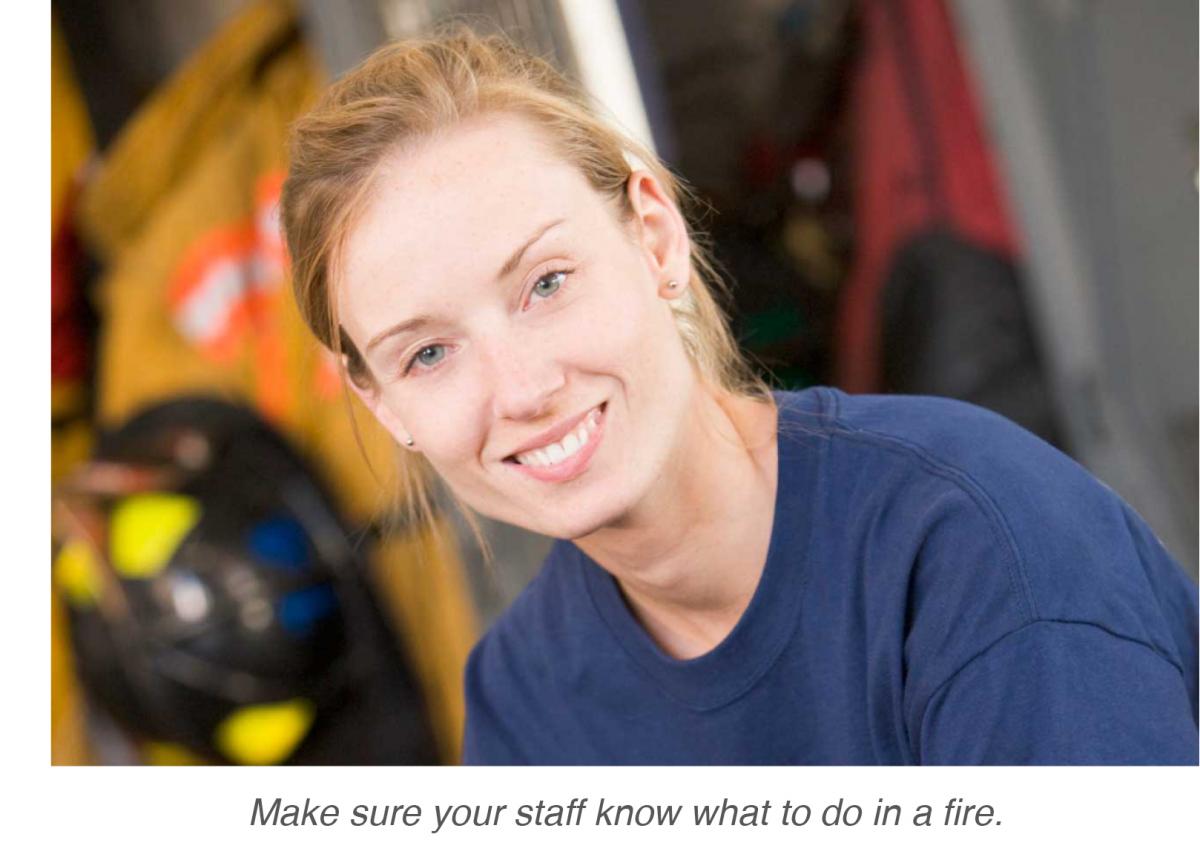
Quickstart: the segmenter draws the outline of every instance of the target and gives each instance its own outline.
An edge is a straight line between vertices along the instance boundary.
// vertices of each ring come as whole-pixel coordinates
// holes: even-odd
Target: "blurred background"
[[[734,330],[776,386],[935,394],[969,400],[1004,414],[1076,458],[1135,507],[1194,578],[1197,570],[1197,24],[1193,0],[490,0],[55,0],[52,4],[52,760],[59,764],[455,763],[463,721],[460,673],[475,638],[536,572],[548,542],[494,522],[483,526],[497,559],[489,566],[446,498],[436,527],[419,531],[396,517],[393,446],[345,394],[331,359],[317,348],[291,304],[276,208],[286,165],[286,128],[324,86],[385,41],[421,33],[451,17],[507,35],[579,78],[622,126],[654,147],[707,203],[696,215],[735,286]]]

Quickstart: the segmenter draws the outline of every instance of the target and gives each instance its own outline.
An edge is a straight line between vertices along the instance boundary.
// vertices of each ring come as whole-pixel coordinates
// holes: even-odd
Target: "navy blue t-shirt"
[[[540,573],[474,649],[466,673],[465,763],[598,764],[942,764],[1197,763],[1197,589],[1134,510],[1070,459],[994,413],[954,401],[925,397],[850,396],[830,388],[775,395],[780,406],[777,498],[768,556],[758,587],[738,624],[717,647],[696,659],[676,660],[661,651],[632,615],[614,579],[571,543],[557,542]]]

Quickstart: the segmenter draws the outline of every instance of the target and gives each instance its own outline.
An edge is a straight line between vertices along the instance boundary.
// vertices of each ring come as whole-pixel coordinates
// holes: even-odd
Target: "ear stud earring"
[[[405,441],[405,445],[410,448],[414,446],[415,442],[414,438],[410,434]]]
[[[678,281],[673,279],[668,281],[666,285],[666,289],[670,292],[674,293],[679,290],[679,285]]]

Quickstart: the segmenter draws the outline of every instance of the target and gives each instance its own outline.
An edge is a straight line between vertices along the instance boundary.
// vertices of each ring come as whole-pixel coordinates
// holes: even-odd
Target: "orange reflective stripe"
[[[240,307],[254,277],[251,261],[254,253],[256,238],[252,223],[243,222],[235,225],[219,227],[204,234],[188,248],[175,272],[168,291],[168,302],[174,323],[182,335],[209,357],[218,361],[231,360],[247,320]]]
[[[182,335],[210,359],[220,362],[232,361],[239,345],[250,333],[247,327],[264,314],[275,314],[270,298],[282,285],[284,256],[278,230],[272,231],[272,223],[277,223],[277,204],[265,198],[255,219],[217,228],[202,235],[185,253],[168,290],[168,301],[175,324]]]
[[[255,399],[262,412],[271,420],[282,421],[289,414],[293,399],[287,371],[287,351],[280,318],[286,256],[279,224],[279,199],[285,175],[280,169],[264,174],[255,184],[253,217],[207,231],[189,247],[175,273],[168,292],[168,301],[175,324],[180,333],[209,359],[219,363],[233,362],[248,339],[252,341],[255,376]]]

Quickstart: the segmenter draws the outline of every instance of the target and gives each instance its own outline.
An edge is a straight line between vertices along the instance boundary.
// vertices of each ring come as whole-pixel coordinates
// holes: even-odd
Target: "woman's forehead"
[[[526,119],[510,115],[490,115],[461,123],[430,137],[417,146],[392,153],[381,163],[371,195],[376,199],[390,194],[393,200],[402,195],[414,217],[464,204],[472,210],[488,205],[507,206],[510,197],[527,198],[552,191],[567,195],[579,186],[590,187],[577,168],[558,155],[544,133]]]

